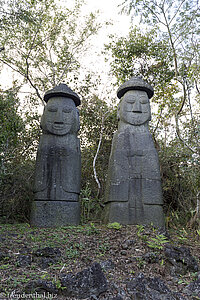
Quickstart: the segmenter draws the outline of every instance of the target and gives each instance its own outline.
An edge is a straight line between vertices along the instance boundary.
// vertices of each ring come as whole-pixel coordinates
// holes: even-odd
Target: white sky
[[[100,75],[102,80],[102,84],[99,88],[99,96],[103,97],[106,95],[105,90],[107,90],[111,97],[116,95],[116,91],[109,91],[112,87],[111,83],[114,79],[109,76],[108,74],[110,66],[109,67],[109,62],[105,62],[104,57],[101,52],[104,48],[104,44],[109,42],[109,34],[115,34],[119,36],[125,36],[128,34],[131,24],[131,17],[120,13],[122,7],[118,7],[123,3],[123,0],[85,0],[86,5],[83,11],[86,13],[91,11],[93,12],[99,10],[100,17],[98,18],[103,22],[112,21],[112,25],[106,26],[100,30],[97,36],[92,38],[92,47],[89,54],[82,60],[82,65],[87,64],[87,70],[89,65],[91,71],[95,71],[96,75]]]
[[[91,45],[88,55],[83,58],[81,64],[83,70],[88,68],[98,76],[99,74],[102,80],[102,84],[99,88],[99,96],[106,94],[104,89],[111,89],[111,82],[113,79],[108,76],[109,68],[109,62],[107,63],[105,62],[104,57],[101,52],[104,48],[104,44],[109,42],[109,34],[116,34],[120,36],[126,36],[129,31],[131,23],[130,20],[130,16],[120,14],[121,9],[118,5],[122,4],[124,0],[84,0],[85,4],[83,7],[83,14],[85,14],[99,10],[99,20],[103,22],[112,21],[113,25],[105,26],[100,30],[97,36],[93,36],[90,41]],[[12,84],[15,75],[10,73],[9,67],[4,69],[0,76],[1,86],[4,88],[9,88]],[[69,0],[59,0],[65,5],[69,5]],[[71,0],[71,3],[74,3],[74,0]]]

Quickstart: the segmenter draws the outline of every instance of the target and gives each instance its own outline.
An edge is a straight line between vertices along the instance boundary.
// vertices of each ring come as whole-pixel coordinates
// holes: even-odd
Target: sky
[[[120,14],[121,9],[121,5],[123,2],[123,0],[85,0],[86,5],[86,9],[93,10],[99,10],[102,15],[102,19],[113,19],[114,23],[114,27],[121,33],[125,33],[128,28],[129,28],[130,22],[130,17]]]
[[[105,26],[100,30],[97,36],[93,36],[91,42],[90,40],[91,45],[90,49],[87,55],[83,58],[81,62],[83,70],[88,68],[92,71],[101,76],[102,83],[99,87],[99,96],[105,95],[105,89],[109,88],[113,79],[108,74],[110,69],[109,62],[105,63],[104,56],[100,53],[104,48],[104,44],[109,42],[109,34],[115,34],[119,36],[126,36],[129,31],[131,22],[130,16],[120,14],[121,9],[118,5],[122,4],[124,0],[84,0],[85,4],[82,9],[83,11],[83,15],[92,12],[99,10],[99,21],[101,22],[112,21],[113,25]],[[1,74],[0,78],[1,82],[1,86],[7,88],[12,85],[13,75],[8,76],[10,72],[7,68]],[[68,5],[70,0],[60,0],[62,4]],[[5,83],[5,73],[7,73],[6,79],[7,78]],[[72,5],[75,0],[71,0]]]
[[[93,11],[99,10],[99,20],[103,22],[107,21],[111,21],[113,25],[105,26],[101,29],[96,37],[92,37],[92,47],[90,51],[86,57],[82,60],[82,64],[90,68],[98,75],[100,75],[102,83],[99,87],[99,96],[104,97],[106,96],[105,90],[108,90],[109,95],[112,97],[115,95],[116,91],[110,91],[111,87],[111,82],[114,82],[114,78],[109,75],[110,65],[110,61],[106,62],[101,52],[104,48],[104,44],[109,42],[109,35],[112,34],[119,36],[125,36],[128,34],[131,24],[131,17],[120,13],[121,9],[120,5],[123,3],[123,0],[85,0],[86,4],[83,10],[86,13],[90,11],[95,12]]]

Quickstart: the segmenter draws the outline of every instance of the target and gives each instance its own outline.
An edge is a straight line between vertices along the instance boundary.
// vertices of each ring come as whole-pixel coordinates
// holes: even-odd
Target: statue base
[[[146,225],[153,224],[154,226],[161,227],[165,227],[163,209],[162,205],[148,205],[144,204],[142,208],[138,208],[130,207],[129,203],[127,202],[110,202],[105,205],[103,216],[103,222],[106,223],[110,223],[117,222],[123,225],[135,225],[139,224]]]
[[[31,218],[30,220],[31,226],[40,227],[61,227],[71,225],[79,225],[80,221],[80,203],[78,202],[56,201],[35,201],[32,203],[31,214]]]

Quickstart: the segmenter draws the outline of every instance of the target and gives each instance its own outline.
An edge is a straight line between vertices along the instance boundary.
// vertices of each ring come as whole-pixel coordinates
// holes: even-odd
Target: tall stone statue
[[[133,77],[121,86],[120,86],[117,92],[117,96],[121,99],[118,109],[118,129],[113,138],[108,170],[108,175],[105,199],[104,223],[117,222],[124,224],[148,224],[152,223],[157,226],[164,226],[163,203],[162,196],[160,172],[158,157],[150,131],[149,133],[148,123],[151,118],[151,112],[149,99],[153,96],[153,88],[139,77]]]
[[[78,199],[80,191],[81,161],[80,144],[77,135],[79,128],[79,113],[77,107],[80,103],[80,98],[66,84],[60,84],[53,89],[46,92],[44,99],[46,103],[41,121],[42,134],[37,153],[35,173],[35,184],[34,188],[35,194],[35,201],[33,202],[31,214],[31,224],[40,227],[52,227],[70,225],[78,225],[80,218],[80,206]]]

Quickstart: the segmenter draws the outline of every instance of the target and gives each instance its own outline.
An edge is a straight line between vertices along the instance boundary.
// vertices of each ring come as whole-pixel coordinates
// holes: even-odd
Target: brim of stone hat
[[[81,102],[79,96],[74,92],[66,85],[65,84],[61,84],[46,92],[44,96],[44,101],[47,103],[50,98],[55,97],[61,96],[66,97],[68,97],[74,101],[76,106],[80,105]]]
[[[123,85],[118,88],[117,93],[117,97],[120,99],[127,91],[134,90],[138,90],[145,91],[147,94],[149,98],[149,99],[153,97],[154,93],[154,91],[152,87],[147,83],[140,78],[133,78],[124,83]]]

